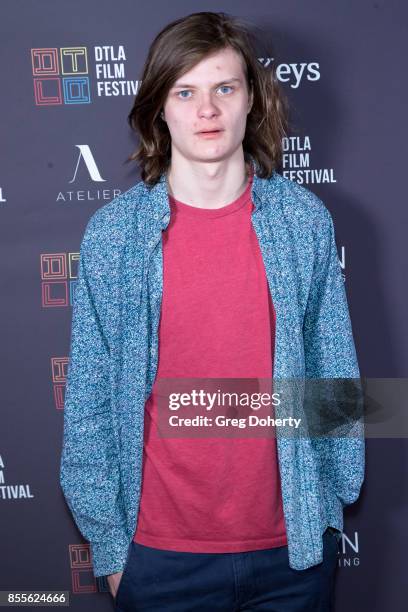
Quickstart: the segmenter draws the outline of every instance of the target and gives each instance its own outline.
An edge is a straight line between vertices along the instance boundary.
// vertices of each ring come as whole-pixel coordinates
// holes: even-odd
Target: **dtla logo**
[[[80,544],[68,544],[68,551],[72,582],[72,592],[77,595],[100,592],[104,592],[111,593],[105,576],[95,578],[93,575],[93,567],[91,547],[87,542]]]
[[[140,81],[134,80],[127,80],[125,71],[126,53],[123,45],[116,46],[105,45],[90,48],[79,46],[56,48],[31,48],[31,59],[35,102],[36,106],[45,106],[87,104],[91,103],[91,87],[90,72],[93,72],[93,97],[133,96],[137,93]],[[94,58],[94,64],[88,60],[88,55]]]
[[[42,106],[68,104],[87,104],[91,102],[88,69],[88,57],[86,47],[45,48],[31,49],[32,68],[34,79],[34,89],[35,105]]]
[[[78,269],[80,254],[79,252],[59,252],[57,253],[46,253],[40,254],[41,290],[42,307],[47,308],[72,306],[78,275]],[[60,374],[63,370],[63,366],[61,361],[57,362],[53,362],[53,383],[65,383],[64,376]]]
[[[77,182],[78,169],[84,166],[91,181],[98,184],[106,182],[99,169],[93,152],[88,144],[75,145],[77,150],[72,177],[67,183],[73,184]],[[60,202],[87,201],[100,200],[109,201],[120,194],[121,190],[117,188],[115,189],[106,188],[102,189],[99,188],[95,189],[80,189],[76,190],[60,191],[56,198],[56,202]]]

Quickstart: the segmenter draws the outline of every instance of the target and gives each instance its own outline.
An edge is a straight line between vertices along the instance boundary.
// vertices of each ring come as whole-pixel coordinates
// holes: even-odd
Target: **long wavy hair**
[[[159,32],[150,46],[143,70],[142,83],[136,95],[133,106],[128,116],[129,125],[139,136],[139,145],[125,162],[136,161],[141,170],[141,179],[152,187],[169,167],[171,158],[171,137],[166,123],[160,116],[169,91],[179,77],[191,69],[207,56],[229,47],[239,53],[243,60],[248,91],[253,91],[253,105],[247,117],[246,129],[242,145],[246,164],[252,157],[256,164],[256,174],[262,178],[269,178],[282,163],[282,139],[288,132],[288,103],[275,74],[274,68],[265,68],[257,58],[255,49],[257,40],[250,25],[240,19],[221,12],[197,12],[171,22]]]

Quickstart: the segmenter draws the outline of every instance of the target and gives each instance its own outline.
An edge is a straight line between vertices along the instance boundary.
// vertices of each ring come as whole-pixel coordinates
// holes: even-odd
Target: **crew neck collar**
[[[245,189],[238,197],[231,202],[218,208],[204,208],[185,203],[175,198],[170,194],[168,194],[169,202],[171,210],[176,212],[179,214],[202,219],[213,219],[228,215],[237,211],[243,207],[251,198],[251,189],[253,177],[253,172],[251,171],[246,183]]]

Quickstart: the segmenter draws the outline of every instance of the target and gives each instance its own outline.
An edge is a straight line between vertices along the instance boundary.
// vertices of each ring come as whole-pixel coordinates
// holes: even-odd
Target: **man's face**
[[[200,61],[195,67],[178,78],[170,90],[164,106],[164,117],[171,136],[172,146],[186,159],[204,162],[216,161],[229,158],[242,144],[245,133],[247,115],[252,104],[246,84],[241,56],[231,48],[227,48]],[[219,130],[214,134],[202,134],[204,130]]]

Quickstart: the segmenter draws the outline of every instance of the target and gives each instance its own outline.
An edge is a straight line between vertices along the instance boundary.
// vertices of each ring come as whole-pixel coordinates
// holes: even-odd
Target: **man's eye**
[[[180,94],[187,93],[191,92],[189,91],[191,90],[183,90],[177,93],[178,98],[179,96],[183,98],[186,98],[186,96],[180,96]]]
[[[229,86],[221,86],[220,89],[224,89],[226,88],[228,89],[233,90],[233,87]]]

